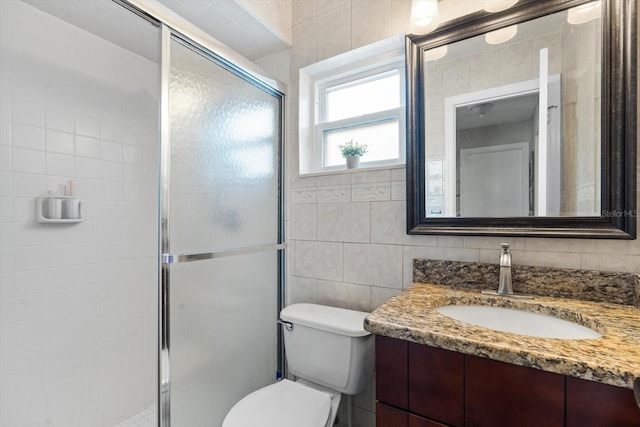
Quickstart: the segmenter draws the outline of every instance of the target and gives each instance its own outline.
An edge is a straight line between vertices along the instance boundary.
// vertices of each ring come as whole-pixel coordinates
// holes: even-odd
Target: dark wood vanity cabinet
[[[464,356],[458,353],[420,345],[410,345],[405,341],[376,335],[376,397],[377,401],[376,412],[376,427],[437,427],[463,425],[463,413],[462,409],[464,386],[463,370]]]
[[[376,385],[376,399],[391,406],[404,409],[408,408],[408,343],[403,341],[381,336],[376,336],[375,341]]]
[[[464,354],[421,345],[408,345],[408,399],[409,403],[408,408],[409,412],[452,426],[462,426],[464,422],[462,409],[464,401]]]
[[[571,377],[566,377],[566,427],[579,427],[590,426],[607,427],[640,426],[640,410],[636,404],[632,390]]]
[[[565,376],[474,356],[465,356],[465,426],[527,426],[564,427],[564,422],[564,377]]]
[[[376,419],[377,425],[403,427],[447,427],[446,425],[410,413],[404,410],[398,409],[379,402],[376,405]]]
[[[454,426],[481,427],[517,426],[618,427],[631,426],[640,427],[640,411],[635,404],[632,390],[533,369],[376,335],[376,427],[421,427]]]

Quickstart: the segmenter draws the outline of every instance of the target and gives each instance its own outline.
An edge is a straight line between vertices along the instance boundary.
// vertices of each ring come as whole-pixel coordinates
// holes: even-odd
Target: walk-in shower
[[[229,408],[244,395],[273,381],[281,363],[276,320],[282,299],[282,147],[283,88],[260,75],[249,63],[153,1],[0,0],[0,425],[10,427],[22,425],[78,427],[149,426],[219,426]],[[82,207],[82,221],[37,222],[36,199],[44,195],[62,195],[72,180]]]

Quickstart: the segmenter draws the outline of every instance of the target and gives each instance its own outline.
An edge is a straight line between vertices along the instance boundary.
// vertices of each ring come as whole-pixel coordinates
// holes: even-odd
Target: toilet
[[[332,427],[335,421],[342,394],[352,395],[364,390],[367,376],[373,369],[373,336],[363,328],[364,319],[369,313],[313,304],[293,304],[283,309],[279,316],[284,325],[284,341],[289,372],[295,377],[295,381],[285,379],[258,390],[244,397],[228,412],[222,427]]]

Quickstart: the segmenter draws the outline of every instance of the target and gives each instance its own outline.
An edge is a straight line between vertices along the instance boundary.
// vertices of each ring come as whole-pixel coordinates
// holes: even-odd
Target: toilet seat
[[[327,427],[335,418],[335,400],[340,401],[339,396],[327,391],[322,391],[299,382],[294,382],[285,379],[260,389],[246,396],[233,406],[227,415],[223,423],[223,427]]]

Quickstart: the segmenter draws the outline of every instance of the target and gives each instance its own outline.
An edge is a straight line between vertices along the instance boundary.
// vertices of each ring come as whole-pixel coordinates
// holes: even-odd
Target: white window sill
[[[343,169],[329,169],[321,171],[312,172],[306,173],[300,173],[298,177],[310,177],[323,176],[343,174],[347,173],[347,174],[372,171],[383,170],[400,169],[405,168],[405,163],[396,163],[398,164],[393,164],[370,166],[361,166],[357,168],[351,169],[346,169],[346,165]]]

